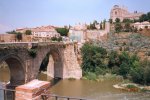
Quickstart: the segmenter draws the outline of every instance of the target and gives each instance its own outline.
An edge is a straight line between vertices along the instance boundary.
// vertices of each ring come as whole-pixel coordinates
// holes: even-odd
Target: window
[[[115,11],[115,15],[117,15],[117,11]]]

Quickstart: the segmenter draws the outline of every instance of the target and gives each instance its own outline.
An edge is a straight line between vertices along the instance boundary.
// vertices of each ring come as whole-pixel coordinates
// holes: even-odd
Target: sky
[[[15,30],[16,28],[33,27],[50,25],[59,26],[70,25],[74,25],[78,23],[88,23],[93,22],[93,20],[101,21],[104,19],[108,20],[110,16],[110,12],[111,8],[115,5],[119,5],[128,7],[128,10],[132,12],[136,10],[140,12],[142,12],[146,13],[150,11],[150,0],[0,0],[0,33],[4,33],[8,31]]]

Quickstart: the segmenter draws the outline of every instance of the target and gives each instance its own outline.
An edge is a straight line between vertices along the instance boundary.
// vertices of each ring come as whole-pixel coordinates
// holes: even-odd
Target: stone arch
[[[15,86],[21,85],[25,83],[25,75],[24,66],[23,62],[20,57],[19,57],[14,54],[12,54],[2,57],[2,59],[0,61],[1,64],[4,60],[6,62],[9,68],[10,72],[10,83],[8,85],[16,87]]]
[[[46,56],[48,53],[48,58],[47,71],[50,71],[48,72],[47,72],[49,76],[51,76],[53,78],[63,78],[63,61],[61,52],[57,49],[51,49],[47,52]],[[53,60],[53,65],[51,61],[51,60]],[[44,59],[46,57],[45,55]]]

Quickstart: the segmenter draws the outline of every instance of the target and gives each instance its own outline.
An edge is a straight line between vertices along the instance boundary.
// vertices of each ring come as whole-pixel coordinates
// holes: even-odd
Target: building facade
[[[16,29],[17,32],[19,32],[23,33],[27,30],[31,30],[33,38],[33,41],[46,41],[46,40],[51,38],[54,37],[59,37],[60,35],[60,34],[56,32],[58,31],[56,31],[54,26],[40,26],[42,27],[28,28]]]
[[[115,19],[118,18],[122,21],[125,19],[129,19],[134,20],[135,19],[139,19],[139,18],[143,13],[142,12],[138,12],[136,11],[133,13],[129,12],[127,8],[126,7],[122,7],[118,5],[117,5],[113,6],[113,8],[111,9],[110,16],[110,20],[111,18],[114,23],[115,21]]]
[[[134,23],[133,26],[139,30],[140,29],[144,29],[146,26],[149,30],[150,28],[150,22],[146,21],[144,22],[140,22],[142,23],[138,22]]]

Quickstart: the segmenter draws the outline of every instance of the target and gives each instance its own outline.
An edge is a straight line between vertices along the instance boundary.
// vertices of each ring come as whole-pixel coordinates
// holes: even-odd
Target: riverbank
[[[123,90],[131,92],[148,92],[146,91],[150,92],[150,86],[145,86],[133,83],[121,83],[119,84],[113,85],[114,88]]]
[[[88,72],[87,74],[82,77],[82,79],[89,80],[98,81],[111,80],[116,79],[122,81],[123,81],[123,77],[119,75],[107,73],[104,75],[97,75],[94,73]]]

